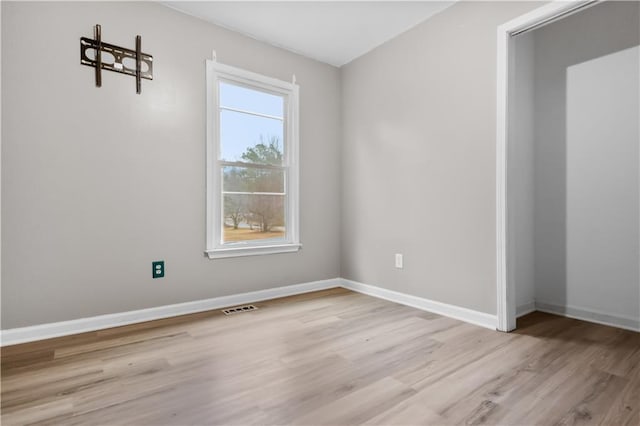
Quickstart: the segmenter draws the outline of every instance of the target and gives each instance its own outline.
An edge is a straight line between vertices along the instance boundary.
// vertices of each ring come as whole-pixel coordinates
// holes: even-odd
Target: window
[[[216,258],[297,251],[301,246],[299,241],[298,198],[298,85],[278,80],[207,60],[207,253],[210,258]]]

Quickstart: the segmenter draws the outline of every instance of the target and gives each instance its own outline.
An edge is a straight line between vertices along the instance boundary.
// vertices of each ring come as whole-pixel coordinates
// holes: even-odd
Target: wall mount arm
[[[94,33],[95,39],[83,37],[80,40],[80,46],[81,64],[93,67],[95,68],[95,78],[97,87],[102,87],[102,78],[101,71],[106,70],[130,75],[136,77],[136,93],[141,94],[141,79],[153,80],[153,57],[141,51],[141,35],[136,35],[136,46],[135,50],[125,48],[107,43],[102,42],[101,27],[99,24],[94,27]]]

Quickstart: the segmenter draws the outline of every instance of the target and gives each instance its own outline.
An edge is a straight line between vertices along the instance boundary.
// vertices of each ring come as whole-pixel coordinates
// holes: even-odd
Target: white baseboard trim
[[[0,334],[0,346],[6,346],[64,336],[160,319],[245,304],[332,288],[342,286],[339,278],[331,279],[256,291],[195,301],[111,314],[25,327],[2,330]]]
[[[636,318],[611,314],[573,306],[564,306],[542,301],[536,301],[535,306],[537,311],[549,313],[585,321],[621,328],[633,331],[640,332],[640,318]]]
[[[536,305],[535,301],[532,301],[525,304],[516,307],[516,317],[518,318],[533,312],[536,311]]]
[[[116,327],[228,307],[333,288],[340,287],[357,292],[463,321],[494,330],[497,324],[497,317],[493,315],[382,288],[339,278],[325,280],[280,287],[195,301],[111,314],[4,330],[0,330],[0,346],[7,346]]]
[[[145,309],[72,320],[4,330],[0,330],[0,346],[6,346],[87,332],[194,313],[300,294],[339,287],[393,302],[456,319],[494,330],[497,326],[497,316],[469,309],[345,279],[335,278],[330,279],[201,300]],[[563,306],[541,301],[534,301],[517,307],[517,317],[522,316],[534,311],[539,311],[640,332],[640,319],[610,314],[572,306]]]
[[[386,289],[345,279],[341,279],[342,287],[357,292],[390,301],[415,308],[460,320],[466,322],[494,330],[497,328],[497,316],[457,306],[431,300]]]

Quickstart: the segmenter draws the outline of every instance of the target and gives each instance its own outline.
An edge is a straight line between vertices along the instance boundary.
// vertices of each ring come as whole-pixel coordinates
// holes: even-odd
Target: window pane
[[[284,193],[285,177],[285,170],[246,167],[222,166],[223,182],[223,192],[255,192]]]
[[[267,118],[226,110],[220,110],[220,127],[221,159],[225,161],[243,161],[262,164],[281,165],[283,156],[283,124],[281,120]]]
[[[224,216],[222,237],[223,243],[229,243],[243,241],[254,241],[267,242],[271,240],[276,241],[285,239],[285,195],[224,194],[223,199]]]
[[[284,104],[284,97],[267,93],[224,82],[220,82],[219,90],[220,102],[221,107],[231,108],[283,118]]]

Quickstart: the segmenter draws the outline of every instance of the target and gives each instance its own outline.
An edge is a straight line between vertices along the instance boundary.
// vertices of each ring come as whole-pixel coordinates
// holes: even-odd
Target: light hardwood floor
[[[214,424],[328,424],[337,425],[372,424],[484,424],[527,425],[575,424],[640,425],[640,334],[536,312],[520,319],[518,332],[507,334],[480,328],[466,323],[340,289],[335,289],[255,304],[260,310],[229,316],[211,312],[2,348],[2,424],[108,425],[117,424],[161,425]]]

